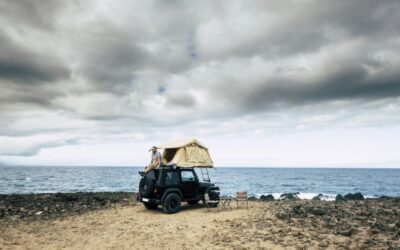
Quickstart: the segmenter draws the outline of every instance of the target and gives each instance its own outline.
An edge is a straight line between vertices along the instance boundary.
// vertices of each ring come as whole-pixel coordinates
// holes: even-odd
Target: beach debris
[[[36,213],[34,214],[36,215],[40,215],[44,212],[40,211]]]

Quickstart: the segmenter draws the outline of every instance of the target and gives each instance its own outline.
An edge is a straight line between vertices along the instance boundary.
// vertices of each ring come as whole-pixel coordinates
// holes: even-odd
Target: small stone
[[[377,229],[372,229],[371,232],[373,234],[377,234],[381,232]]]
[[[346,231],[341,231],[337,233],[341,235],[343,236],[350,237],[352,234],[352,230],[344,230]]]

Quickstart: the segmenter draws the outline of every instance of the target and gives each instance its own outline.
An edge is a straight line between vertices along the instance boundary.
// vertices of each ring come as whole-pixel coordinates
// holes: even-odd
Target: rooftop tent
[[[208,152],[208,148],[201,143],[195,139],[183,139],[179,140],[173,141],[159,147],[160,148],[164,149],[162,156],[162,163],[168,165],[174,165],[181,167],[200,167],[204,168],[213,167],[213,162]]]

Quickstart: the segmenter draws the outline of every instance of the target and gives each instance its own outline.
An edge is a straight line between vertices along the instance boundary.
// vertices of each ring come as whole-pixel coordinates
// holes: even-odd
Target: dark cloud
[[[372,0],[344,1],[339,2],[332,0],[329,5],[325,5],[321,6],[324,10],[319,17],[325,25],[343,30],[347,32],[348,37],[361,37],[373,39],[386,39],[392,37],[397,37],[400,26],[400,15],[399,11],[400,7],[400,2],[395,0],[376,1]]]
[[[8,82],[0,83],[0,88],[7,89],[7,92],[3,91],[0,95],[0,111],[5,110],[12,112],[18,104],[26,104],[27,109],[31,109],[35,106],[39,106],[44,109],[51,108],[53,99],[61,93],[56,92],[46,89],[41,89],[34,85],[29,85],[11,84]],[[16,105],[13,108],[12,105]]]
[[[327,71],[322,76],[309,81],[302,79],[295,79],[276,76],[276,77],[267,79],[254,85],[250,89],[243,86],[235,86],[235,84],[228,88],[226,87],[223,93],[221,88],[218,92],[219,97],[226,96],[231,103],[235,103],[239,109],[243,109],[247,112],[254,110],[270,110],[279,107],[295,106],[329,101],[352,100],[361,100],[366,102],[381,99],[396,97],[400,96],[400,74],[384,71],[380,74],[370,74],[366,68],[362,65],[347,64],[343,63],[342,65],[331,72]],[[400,67],[394,67],[393,72],[400,72]],[[383,66],[379,65],[376,67],[380,68]]]
[[[382,41],[398,37],[400,28],[400,2],[393,0],[384,1],[362,0],[354,1],[327,1],[323,2],[309,1],[262,1],[250,6],[245,2],[240,2],[239,6],[243,9],[243,16],[233,16],[227,20],[221,20],[218,36],[225,38],[223,43],[219,45],[219,50],[206,57],[207,61],[213,58],[222,59],[232,57],[244,57],[263,56],[269,60],[285,57],[290,57],[301,54],[315,53],[327,46],[332,46],[343,41],[357,39],[366,39],[372,41]],[[245,19],[246,15],[251,16],[253,22],[248,22],[249,18]],[[230,10],[225,8],[223,13]],[[236,37],[230,41],[229,37]],[[210,39],[211,44],[214,39]]]
[[[135,43],[135,37],[126,32],[117,28],[111,23],[95,23],[100,27],[95,27],[83,36],[79,42],[79,46],[84,49],[78,51],[79,65],[78,73],[94,84],[93,86],[103,91],[108,91],[125,92],[131,89],[135,79],[135,72],[144,68],[148,61],[148,56],[145,50]]]
[[[0,45],[2,53],[0,53],[0,80],[8,80],[16,83],[29,85],[32,84],[40,84],[54,81],[70,77],[69,76],[69,68],[56,58],[52,57],[51,54],[38,53],[34,51],[30,51],[27,47],[18,45],[4,34],[3,30],[0,30]]]

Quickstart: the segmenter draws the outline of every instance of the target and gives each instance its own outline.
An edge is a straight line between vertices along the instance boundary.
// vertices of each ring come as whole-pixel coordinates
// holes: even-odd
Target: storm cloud
[[[347,127],[371,128],[397,125],[400,108],[400,2],[395,0],[313,1],[200,1],[79,1],[0,1],[0,144],[0,161],[19,161],[11,157],[39,155],[42,149],[92,145],[114,141],[144,143],[154,140],[161,141],[180,136],[219,137],[258,136],[263,139],[271,132],[274,136],[299,130],[333,129]]]

